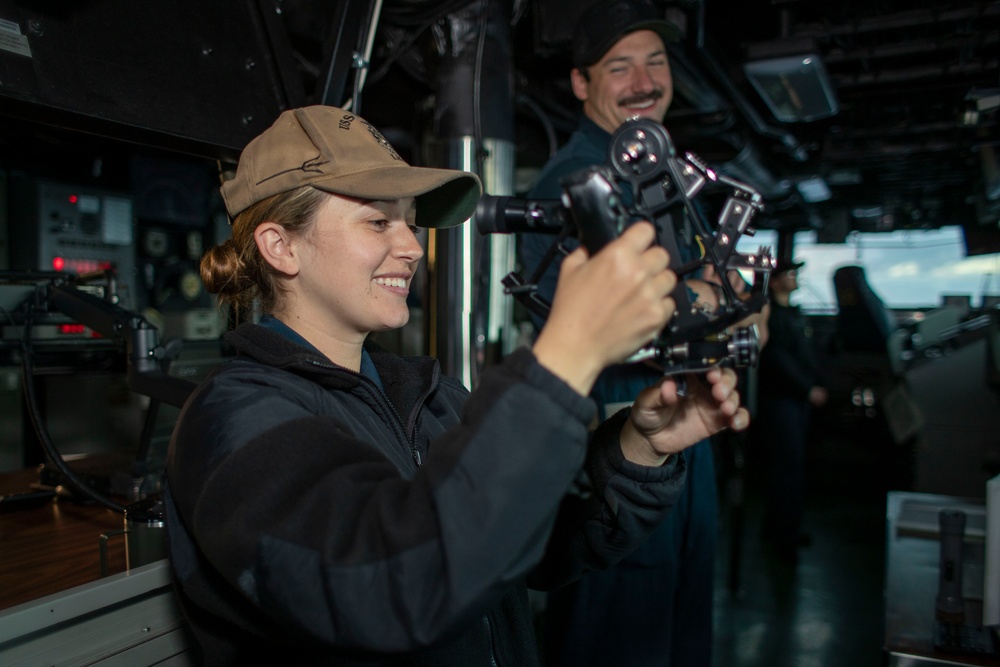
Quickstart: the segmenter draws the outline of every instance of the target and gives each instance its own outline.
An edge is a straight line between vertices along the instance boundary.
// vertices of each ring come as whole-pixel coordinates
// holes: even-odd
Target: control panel
[[[113,192],[37,179],[11,173],[9,184],[9,268],[13,271],[67,272],[82,276],[112,270],[114,274],[114,293],[105,297],[126,309],[134,309],[137,277],[135,254],[135,223],[132,198],[126,193]]]

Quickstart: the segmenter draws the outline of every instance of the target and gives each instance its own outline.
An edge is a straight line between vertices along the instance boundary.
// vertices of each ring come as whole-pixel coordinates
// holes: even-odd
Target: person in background
[[[769,321],[769,343],[760,356],[758,382],[759,390],[758,413],[754,434],[757,445],[766,451],[765,477],[766,481],[762,537],[778,558],[789,563],[797,562],[799,547],[808,544],[808,536],[801,530],[804,487],[806,442],[812,410],[824,406],[828,397],[823,370],[814,345],[811,328],[797,306],[792,305],[790,297],[798,287],[798,274],[804,263],[787,262],[773,269],[768,285],[771,306]]]
[[[552,667],[614,665],[618,667],[710,667],[712,660],[714,569],[718,520],[717,480],[711,440],[705,439],[684,451],[688,480],[674,509],[645,543],[612,569],[589,574],[570,585],[548,593],[544,614],[546,659]],[[606,163],[612,134],[628,119],[639,117],[662,123],[673,98],[673,82],[666,44],[680,38],[680,29],[663,18],[662,10],[645,0],[618,0],[591,4],[580,16],[573,31],[571,82],[573,93],[583,104],[578,126],[566,144],[546,162],[529,198],[553,199],[561,196],[560,179],[573,172]],[[638,389],[658,380],[661,371],[640,363],[614,366],[603,373],[591,391],[604,419],[630,404]],[[541,265],[554,241],[552,236],[525,233],[521,238],[521,263],[529,276]],[[675,234],[684,264],[703,255],[689,220],[674,220]],[[538,293],[546,299],[553,295],[558,274],[556,262],[539,278]],[[702,280],[718,280],[703,273]],[[575,238],[565,243],[574,248]]]
[[[672,316],[675,276],[649,222],[636,224],[591,258],[582,248],[564,260],[549,322],[531,347],[520,349],[487,371],[472,395],[428,357],[400,357],[371,343],[369,333],[402,327],[408,319],[407,293],[424,252],[415,235],[416,226],[449,227],[469,218],[480,196],[480,180],[471,173],[408,166],[374,127],[349,111],[318,106],[288,110],[244,149],[234,178],[221,185],[233,237],[207,251],[200,264],[203,283],[245,318],[254,310],[262,314],[225,335],[239,356],[220,365],[201,383],[184,406],[170,443],[164,495],[169,557],[178,597],[198,643],[200,661],[210,665],[297,664],[523,667],[539,664],[526,588],[563,585],[590,568],[608,567],[634,547],[676,502],[687,466],[679,451],[721,429],[748,425],[732,371],[715,371],[687,397],[679,396],[673,381],[660,381],[642,390],[632,407],[587,433],[596,409],[587,395],[600,372],[648,342]],[[586,495],[567,497],[570,486],[589,488]]]

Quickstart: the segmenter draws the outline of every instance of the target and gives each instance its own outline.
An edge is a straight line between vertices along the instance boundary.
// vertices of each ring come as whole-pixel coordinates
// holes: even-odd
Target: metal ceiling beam
[[[976,62],[914,67],[905,69],[901,68],[887,71],[871,72],[852,74],[835,74],[830,75],[838,89],[890,83],[898,83],[950,77],[957,75],[963,76],[986,75],[994,77],[998,67],[1000,60],[994,58]]]
[[[977,36],[947,37],[919,39],[876,46],[852,48],[833,48],[823,53],[824,64],[828,67],[860,61],[870,61],[918,55],[922,56],[944,51],[958,51],[970,46],[981,48],[993,48],[1000,42],[1000,31],[988,31]]]
[[[835,146],[826,146],[823,150],[823,160],[829,162],[856,163],[860,162],[865,163],[876,160],[882,160],[891,162],[903,160],[921,154],[936,154],[952,152],[965,147],[960,147],[954,142],[929,139],[925,141],[913,141],[905,143],[887,143],[871,144],[861,147],[840,148]]]
[[[1000,18],[1000,2],[978,2],[969,8],[939,10],[914,10],[876,17],[863,18],[855,22],[838,25],[832,25],[818,22],[797,24],[791,27],[791,36],[798,37],[825,38],[833,36],[875,32],[925,26],[933,26],[940,31],[942,23],[953,23],[975,19],[985,19],[994,20]]]

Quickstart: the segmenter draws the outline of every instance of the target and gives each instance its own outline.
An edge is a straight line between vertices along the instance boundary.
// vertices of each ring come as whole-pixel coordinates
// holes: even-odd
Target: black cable
[[[99,504],[113,510],[124,514],[126,508],[93,489],[68,466],[54,445],[43,422],[34,385],[33,351],[30,342],[32,323],[32,308],[27,308],[25,314],[25,323],[21,341],[23,382],[29,415],[43,449],[50,461],[66,479],[73,488]]]
[[[447,2],[440,2],[436,0],[409,0],[409,2],[397,2],[390,6],[383,6],[381,13],[381,19],[390,24],[404,26],[409,26],[435,22],[442,17],[455,12],[470,4],[470,0],[454,0]],[[416,8],[421,4],[423,8]]]
[[[431,25],[431,23],[425,23],[417,28],[404,40],[389,53],[376,71],[369,75],[368,80],[369,85],[378,81],[386,74],[393,63],[407,52],[419,38]]]
[[[144,419],[142,431],[140,437],[139,449],[133,466],[132,475],[138,477],[144,477],[148,472],[147,467],[150,457],[149,452],[152,446],[152,442],[157,421],[161,405],[161,401],[154,399],[150,399]]]
[[[16,330],[18,330],[18,325],[10,312],[4,307],[0,306],[0,311],[7,319],[14,328]],[[19,332],[19,341],[21,335]]]
[[[545,133],[548,146],[548,156],[551,157],[558,151],[559,145],[555,128],[549,116],[538,103],[525,93],[516,94],[515,102],[526,108],[532,112],[541,124]]]
[[[481,177],[485,178],[484,169],[484,154],[482,124],[481,97],[482,73],[486,36],[488,28],[489,0],[481,0],[480,31],[478,36],[473,79],[473,115],[474,137],[476,144],[476,168]]]
[[[476,168],[477,172],[485,182],[485,173],[481,101],[482,71],[486,37],[488,28],[489,0],[481,0],[481,9],[473,78],[473,122]],[[472,309],[476,313],[477,325],[476,337],[481,336],[484,342],[483,349],[488,338],[488,309],[478,309],[480,297],[484,292],[488,294],[490,272],[486,270],[487,250],[492,248],[481,234],[478,239],[479,247],[475,253],[477,265],[478,288],[474,291]],[[472,364],[472,387],[477,386],[481,370],[479,360],[482,356],[478,354]],[[472,341],[475,346],[478,341]]]

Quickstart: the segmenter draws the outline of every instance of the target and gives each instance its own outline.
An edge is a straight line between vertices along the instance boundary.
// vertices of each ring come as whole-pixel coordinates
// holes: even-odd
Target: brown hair
[[[230,305],[240,318],[251,313],[256,302],[261,313],[272,313],[281,295],[281,286],[275,279],[273,269],[260,254],[254,236],[256,227],[266,221],[277,223],[290,233],[300,235],[313,226],[319,207],[331,196],[309,186],[303,186],[268,198],[254,204],[240,213],[233,222],[231,238],[209,249],[201,259],[200,275],[207,292],[219,295],[221,301]]]

